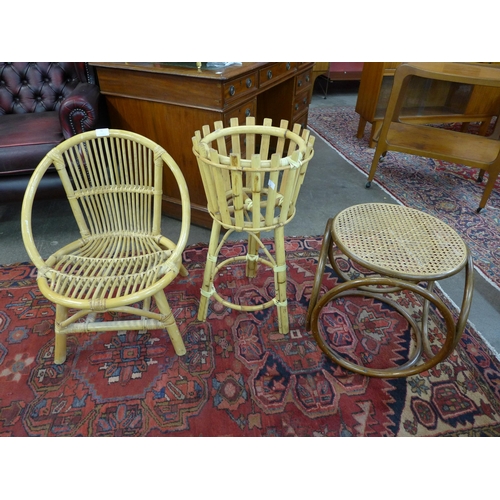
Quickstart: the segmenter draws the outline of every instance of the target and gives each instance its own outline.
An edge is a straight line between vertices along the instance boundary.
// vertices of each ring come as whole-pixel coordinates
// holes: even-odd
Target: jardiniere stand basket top
[[[201,295],[198,319],[204,321],[207,317],[209,297],[213,297],[225,306],[242,311],[257,311],[276,305],[278,309],[278,323],[280,333],[289,333],[286,291],[286,261],[284,245],[284,226],[295,216],[296,202],[309,162],[313,156],[314,139],[307,130],[301,131],[300,124],[289,130],[287,121],[282,121],[279,127],[273,126],[271,119],[265,119],[262,125],[255,125],[255,117],[247,117],[245,125],[239,125],[238,119],[231,119],[229,127],[224,127],[222,122],[215,122],[213,132],[207,124],[193,136],[193,151],[197,159],[208,203],[208,210],[213,219],[212,229]],[[246,260],[246,275],[254,278],[259,262],[274,269],[276,295],[265,303],[249,305],[237,304],[221,297],[214,288],[214,278],[222,267],[242,259]],[[217,265],[218,255],[227,238],[235,231],[248,233],[247,256],[228,259]],[[260,238],[262,231],[274,231],[275,259],[266,248]],[[219,244],[221,227],[227,230]],[[261,249],[265,256],[259,255]]]

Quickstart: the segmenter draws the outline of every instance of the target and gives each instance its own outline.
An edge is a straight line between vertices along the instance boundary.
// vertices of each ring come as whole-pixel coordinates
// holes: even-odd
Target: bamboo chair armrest
[[[48,168],[52,165],[53,160],[48,154],[35,170],[27,186],[23,200],[21,215],[21,231],[24,244],[27,252],[30,259],[37,268],[42,270],[46,265],[45,261],[41,256],[37,249],[33,233],[31,220],[34,200],[36,192],[41,181]]]
[[[191,222],[191,209],[189,191],[184,177],[179,167],[173,158],[166,151],[162,155],[163,160],[168,166],[174,176],[178,186],[181,198],[181,226],[179,239],[170,258],[175,261],[182,258],[182,254],[187,244]]]

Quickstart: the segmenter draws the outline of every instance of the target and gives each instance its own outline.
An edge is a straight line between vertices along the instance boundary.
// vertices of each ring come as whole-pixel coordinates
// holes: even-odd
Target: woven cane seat
[[[463,267],[467,258],[467,248],[462,239],[454,229],[435,217],[414,209],[398,205],[379,203],[369,203],[352,206],[342,211],[334,218],[333,231],[335,242],[344,253],[368,268],[387,275],[410,279],[438,279],[455,273]]]
[[[311,330],[318,345],[331,360],[350,371],[369,376],[394,378],[410,376],[431,368],[448,357],[457,345],[465,327],[471,306],[473,287],[473,263],[469,250],[457,232],[439,219],[414,209],[393,204],[369,203],[351,206],[327,221],[306,320],[306,327]],[[414,347],[409,351],[407,359],[398,366],[383,368],[365,366],[343,356],[327,341],[324,330],[320,326],[321,313],[328,303],[348,295],[358,295],[375,298],[401,314],[408,322],[414,337]],[[435,281],[454,275],[465,268],[465,284],[461,308],[456,321],[448,307],[434,290]],[[446,336],[441,346],[437,349],[430,344],[427,330],[431,303],[443,319]],[[410,313],[393,298],[392,294],[399,293],[405,290],[422,300],[422,309],[420,326]],[[319,298],[327,257],[340,278],[339,283]],[[365,275],[352,277],[343,272],[337,261],[338,257],[350,260],[369,271]],[[362,325],[353,326],[352,336],[362,335]]]

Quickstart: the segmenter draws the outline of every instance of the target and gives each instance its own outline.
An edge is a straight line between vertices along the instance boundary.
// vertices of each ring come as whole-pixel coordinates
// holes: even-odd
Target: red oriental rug
[[[0,268],[0,436],[500,436],[500,362],[473,328],[467,328],[453,356],[430,371],[405,379],[381,380],[348,373],[329,361],[303,326],[322,238],[287,238],[290,333],[285,336],[278,334],[275,308],[255,313],[240,313],[211,301],[207,323],[200,323],[196,317],[207,248],[204,244],[187,248],[184,255],[189,277],[178,277],[169,291],[169,299],[187,347],[187,355],[177,358],[167,334],[161,331],[118,333],[83,334],[68,337],[68,359],[64,365],[53,365],[53,336],[54,306],[42,297],[35,283],[36,272],[29,263]],[[334,305],[336,315],[361,326],[358,341],[351,337],[352,355],[367,357],[386,352],[386,363],[399,364],[410,347],[410,334],[406,321],[375,299],[346,297]],[[262,265],[258,277],[250,281],[245,278],[243,265],[235,264],[219,275],[217,287],[220,293],[248,303],[266,301],[273,295],[273,276],[268,267]],[[433,313],[430,334],[433,344],[442,337],[441,317]],[[397,299],[415,315],[419,303],[406,292]],[[243,254],[246,244],[236,241],[222,250],[226,256]],[[329,267],[323,281],[325,289],[334,286],[338,278]]]
[[[494,286],[500,290],[500,176],[484,210],[478,215],[476,211],[486,183],[476,183],[478,170],[462,165],[390,151],[379,164],[374,181],[395,199],[404,205],[426,212],[444,221],[456,230],[467,243],[473,256],[476,269]],[[356,137],[359,116],[352,107],[318,107],[309,109],[308,126],[336,150],[360,171],[367,174],[371,166],[375,149],[368,146],[369,124],[362,140]]]

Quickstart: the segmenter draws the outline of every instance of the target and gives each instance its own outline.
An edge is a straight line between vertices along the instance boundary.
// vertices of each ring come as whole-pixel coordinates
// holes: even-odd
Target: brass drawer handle
[[[247,78],[246,83],[246,87],[249,88],[252,86],[252,82],[251,78]]]
[[[236,90],[234,86],[232,84],[229,89],[229,92],[230,96],[234,96],[236,92]]]
[[[301,87],[302,85],[302,80],[298,80],[298,87]]]
[[[267,75],[268,79],[271,79],[273,75],[272,76],[272,71],[270,70],[268,70]]]

